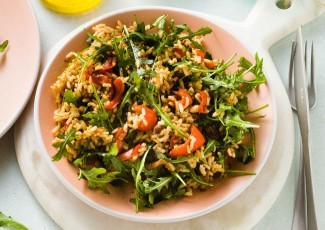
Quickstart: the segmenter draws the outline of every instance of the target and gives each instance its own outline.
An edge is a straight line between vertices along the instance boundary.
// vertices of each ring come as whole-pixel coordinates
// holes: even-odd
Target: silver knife
[[[295,94],[297,110],[299,124],[301,136],[302,143],[305,172],[307,212],[307,225],[309,230],[317,230],[318,228],[315,206],[314,199],[313,185],[312,174],[312,170],[311,157],[309,143],[310,126],[309,113],[309,105],[307,87],[305,66],[303,46],[302,37],[301,27],[299,27],[297,31],[296,40],[296,45],[294,61],[294,74]]]

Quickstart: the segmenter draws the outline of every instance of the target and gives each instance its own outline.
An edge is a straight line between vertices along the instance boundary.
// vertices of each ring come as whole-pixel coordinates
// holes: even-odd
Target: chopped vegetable
[[[8,39],[7,41],[6,39],[4,42],[0,44],[0,52],[4,52],[4,51],[7,47],[9,43]]]
[[[114,136],[116,143],[117,143],[117,147],[118,151],[122,150],[124,144],[124,140],[123,139],[125,138],[126,134],[123,129],[124,128],[120,127],[117,130],[117,131]]]
[[[139,144],[137,145],[133,148],[129,150],[118,155],[118,157],[122,160],[130,160],[137,156],[138,156],[139,150],[141,147],[141,145]]]
[[[132,110],[133,110],[137,113],[143,115],[143,120],[139,123],[138,128],[139,130],[144,131],[148,131],[153,129],[157,123],[157,116],[155,111],[151,109],[144,105],[139,105],[135,104],[132,106]]]
[[[191,130],[191,134],[190,136],[185,143],[179,146],[172,149],[170,153],[170,156],[173,157],[186,156],[192,153],[199,148],[205,143],[205,139],[204,137],[198,128],[193,125],[192,124]]]
[[[7,227],[11,229],[24,230],[28,230],[28,228],[14,219],[10,216],[8,216],[4,215],[1,211],[0,213],[0,227]]]
[[[122,95],[124,91],[124,85],[123,81],[119,78],[116,78],[113,83],[114,87],[114,91],[113,98],[107,103],[105,103],[105,109],[113,109],[120,103],[122,96]]]
[[[175,94],[176,95],[180,97],[179,103],[184,107],[182,108],[186,108],[192,105],[193,101],[193,100],[188,92],[183,89],[180,88],[179,90],[174,92]]]
[[[198,108],[198,113],[205,113],[207,109],[206,107],[207,105],[207,99],[208,97],[206,92],[200,90],[199,92],[198,90],[198,94],[200,95],[201,100],[200,104]]]

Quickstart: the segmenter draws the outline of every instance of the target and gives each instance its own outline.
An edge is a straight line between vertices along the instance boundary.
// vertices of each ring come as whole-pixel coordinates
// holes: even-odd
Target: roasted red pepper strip
[[[185,143],[172,149],[170,153],[170,157],[186,156],[193,152],[199,148],[205,143],[205,139],[201,132],[200,131],[196,126],[192,125],[191,130],[191,134],[190,136]]]
[[[185,54],[184,54],[183,50],[179,47],[173,47],[172,52],[177,53],[180,57],[184,57]]]
[[[206,92],[202,91],[198,91],[198,94],[199,92],[201,98],[201,102],[198,108],[198,113],[204,113],[206,111],[207,101],[207,97],[208,97]]]
[[[195,49],[195,54],[196,56],[200,56],[202,61],[203,61],[204,57],[205,59],[205,55],[204,51],[197,49],[196,51]]]
[[[91,77],[91,81],[94,83],[98,85],[103,85],[105,83],[110,83],[111,85],[112,81],[112,78],[105,74],[100,73],[96,72],[94,72],[90,75]]]
[[[120,154],[117,156],[122,160],[131,160],[133,157],[138,155],[139,151],[139,150],[141,147],[141,145],[140,144],[136,145],[134,148],[127,150],[127,151]]]
[[[119,78],[116,78],[113,83],[114,92],[112,100],[109,101],[104,104],[105,109],[114,109],[121,100],[123,92],[124,92],[124,85],[123,81]]]
[[[111,70],[116,64],[116,57],[108,57],[106,61],[103,63],[102,67],[103,68],[99,71],[104,72]]]
[[[157,116],[155,111],[151,109],[144,105],[140,105],[134,104],[132,107],[132,111],[133,109],[136,113],[141,114],[143,111],[144,113],[144,117],[145,121],[141,121],[138,126],[138,130],[144,131],[148,131],[153,130],[157,123]]]
[[[205,66],[210,69],[214,69],[215,65],[215,62],[212,60],[209,60],[205,61]]]
[[[188,92],[183,89],[178,89],[180,90],[173,92],[178,96],[182,98],[179,100],[178,100],[184,107],[185,108],[191,105],[193,101],[193,99],[191,97]]]
[[[173,136],[172,136],[170,140],[170,150],[174,149],[175,142],[174,144],[175,141],[175,138],[177,137]]]
[[[117,131],[114,136],[115,140],[117,144],[118,151],[119,153],[122,149],[124,144],[124,140],[123,140],[126,135],[126,134],[123,129],[122,127],[119,127]]]

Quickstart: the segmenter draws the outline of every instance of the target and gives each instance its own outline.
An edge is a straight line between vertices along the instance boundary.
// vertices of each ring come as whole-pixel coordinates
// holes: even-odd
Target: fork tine
[[[308,64],[307,55],[307,50],[308,52],[307,47],[307,41],[305,41],[304,54],[305,69],[305,70],[307,74],[307,69],[308,67],[307,62]]]
[[[295,41],[292,42],[291,52],[290,63],[289,67],[288,80],[288,94],[291,106],[295,111],[296,109],[296,104],[294,92],[294,85],[293,72],[294,60],[296,45]]]
[[[314,108],[316,104],[317,97],[316,96],[316,91],[315,76],[314,67],[315,69],[314,62],[314,45],[312,41],[311,47],[310,64],[310,84],[308,92],[309,94],[309,105],[310,109]]]
[[[311,80],[311,87],[315,89],[315,83],[314,68],[314,45],[312,41],[311,48],[311,62],[310,60],[311,68],[310,72],[311,76],[310,78]]]
[[[293,63],[295,51],[295,42],[292,42],[291,53],[290,61],[289,72],[289,88],[293,86]]]

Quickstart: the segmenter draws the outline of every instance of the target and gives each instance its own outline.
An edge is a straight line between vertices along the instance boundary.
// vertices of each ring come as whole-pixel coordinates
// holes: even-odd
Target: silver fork
[[[315,107],[317,99],[316,94],[316,88],[314,70],[314,51],[313,43],[311,44],[310,59],[310,67],[309,65],[310,71],[310,76],[307,87],[308,91],[309,109],[311,110]],[[295,42],[292,43],[290,61],[289,74],[288,93],[291,105],[291,106],[295,111],[296,109],[296,105],[294,88],[293,73],[293,65],[295,50]],[[308,64],[307,66],[308,60],[307,52],[308,48],[308,44],[306,40],[305,45],[305,52],[304,56],[305,62],[305,67],[306,71],[308,68]]]
[[[296,196],[294,212],[294,216],[292,225],[292,229],[306,229],[307,224],[306,217],[306,196],[305,177],[304,168],[303,149],[300,141],[299,171],[298,178],[298,182]],[[310,66],[307,65],[308,61],[307,48],[307,41],[305,44],[305,53],[304,57],[305,63],[305,69],[310,68],[309,79],[307,87],[309,104],[309,110],[313,109],[316,104],[316,90],[314,68],[314,61],[313,42],[311,46],[310,59]],[[290,63],[289,72],[289,76],[288,93],[292,109],[296,110],[295,92],[294,87],[293,72],[295,52],[296,46],[296,42],[293,42],[292,45]],[[313,214],[311,215],[314,220],[310,220],[310,222],[314,222],[317,229],[317,223],[314,204],[313,203],[308,205],[308,210]],[[310,216],[310,213],[307,215]],[[308,76],[308,74],[305,75]]]

